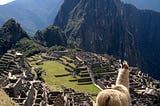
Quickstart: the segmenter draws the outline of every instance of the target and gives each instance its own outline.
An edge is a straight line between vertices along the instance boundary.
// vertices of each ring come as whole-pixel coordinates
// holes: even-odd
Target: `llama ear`
[[[122,68],[127,69],[129,69],[129,64],[128,66],[127,60],[126,62],[124,59]]]
[[[128,64],[126,60],[124,60],[123,62],[123,66],[125,64]]]

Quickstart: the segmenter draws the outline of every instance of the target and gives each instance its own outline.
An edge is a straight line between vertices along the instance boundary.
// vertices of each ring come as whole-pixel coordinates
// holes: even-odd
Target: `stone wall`
[[[19,96],[20,92],[22,89],[22,81],[19,77],[19,79],[9,79],[9,83],[10,82],[4,89],[10,97],[15,97],[15,98]]]

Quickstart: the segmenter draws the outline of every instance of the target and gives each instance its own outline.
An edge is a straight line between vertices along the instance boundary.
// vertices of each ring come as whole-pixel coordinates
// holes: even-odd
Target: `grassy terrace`
[[[68,63],[67,60],[73,60],[66,56],[62,56],[64,57],[60,58],[65,64],[69,64],[73,67],[76,67],[74,63]]]
[[[47,75],[46,76],[44,75],[42,76],[44,79],[47,85],[54,89],[55,90],[61,90],[61,86],[64,85],[66,87],[75,89],[77,91],[90,93],[88,94],[97,94],[99,91],[99,89],[92,84],[84,84],[77,81],[73,81],[75,80],[78,78],[82,78],[78,76],[77,78],[73,78],[72,75],[65,76],[61,77],[55,77],[55,75],[64,75],[71,74],[65,70],[65,66],[61,64],[56,61],[47,61],[42,65],[34,65],[34,67],[39,67],[43,68],[46,72]],[[70,81],[71,79],[72,81]]]

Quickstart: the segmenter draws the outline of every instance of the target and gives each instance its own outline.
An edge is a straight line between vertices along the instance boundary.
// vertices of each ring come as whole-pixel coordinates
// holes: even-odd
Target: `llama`
[[[96,99],[96,106],[130,106],[130,103],[131,99],[130,101],[129,86],[129,66],[126,61],[124,62],[123,63],[122,68],[119,69],[119,71],[115,86],[113,87],[111,88],[113,89],[108,89],[101,91],[98,95]]]

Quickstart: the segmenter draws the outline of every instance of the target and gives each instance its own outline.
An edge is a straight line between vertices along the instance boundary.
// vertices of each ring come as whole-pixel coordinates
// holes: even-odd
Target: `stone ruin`
[[[0,59],[0,76],[7,77],[8,77],[9,73],[11,78],[11,75],[19,75],[23,73],[26,75],[26,78],[34,79],[33,78],[31,71],[31,67],[27,61],[28,60],[24,59],[23,54],[20,53],[14,50],[9,50],[8,52],[3,55]]]
[[[78,52],[71,52],[71,51],[64,55],[67,56],[74,60],[74,65],[75,63],[77,67],[81,67],[83,66],[87,67],[87,70],[92,81],[92,83],[98,85],[96,86],[100,86],[97,88],[104,89],[109,89],[115,84],[118,73],[118,70],[121,66],[122,68],[121,61],[122,60],[117,60],[111,56],[105,55],[104,56],[98,55],[94,53],[80,51]],[[157,92],[146,94],[148,93],[145,93],[147,89],[145,88],[149,88],[151,92],[152,91],[156,89],[160,88],[160,82],[155,80],[147,75],[147,74],[141,72],[138,68],[134,67],[131,67],[130,78],[130,90],[132,101],[132,105],[135,106],[155,106],[157,105],[153,103],[153,99],[155,96]],[[153,90],[151,89],[153,84],[154,84],[155,88]],[[69,70],[69,72],[73,72],[71,71]],[[62,56],[65,54],[61,55]]]
[[[33,103],[33,99],[34,97],[35,91],[32,84],[28,82],[26,83],[25,84],[21,78],[17,78],[15,79],[9,79],[9,81],[10,81],[8,85],[3,88],[5,91],[9,96],[10,97],[15,101],[17,105],[24,106],[32,106],[31,104]]]
[[[16,104],[14,105],[19,106],[92,106],[92,104],[91,100],[87,94],[75,92],[74,90],[69,89],[65,88],[64,91],[65,92],[51,90],[49,87],[42,82],[38,80],[35,79],[31,72],[31,68],[32,68],[28,62],[23,56],[22,54],[12,50],[13,51],[9,51],[1,57],[0,62],[0,87],[8,94],[11,99],[15,101]]]
[[[93,106],[93,103],[88,95],[88,94],[76,92],[72,89],[71,88],[67,89],[65,87],[64,91],[65,101],[66,101],[65,106]]]
[[[73,90],[74,89],[69,89],[65,88],[64,91],[64,92],[59,91],[55,91],[48,88],[45,84],[40,81],[26,81],[25,79],[19,78],[15,78],[17,79],[9,79],[9,83],[7,86],[3,87],[4,91],[9,95],[9,97],[16,102],[16,105],[23,106],[93,106],[91,100],[88,95],[84,93],[80,93]]]
[[[90,71],[90,76],[93,80],[92,79],[92,83],[94,83],[102,89],[109,89],[115,84],[118,73],[117,69],[121,67],[121,60],[117,60],[113,58],[108,57],[104,57],[93,53],[87,52],[76,52],[71,54],[73,55],[68,57],[72,57],[75,61],[74,62],[82,65],[86,65]],[[160,88],[160,82],[148,76],[148,74],[143,73],[136,67],[131,67],[130,78],[130,90],[132,101],[132,105],[135,106],[156,106],[158,105],[154,104],[153,99],[157,94],[157,90],[156,89]],[[151,85],[154,85],[155,88],[153,89]]]
[[[13,100],[16,102],[16,105],[23,106],[93,106],[93,105],[92,101],[88,95],[88,94],[77,92],[72,89],[63,87],[63,92],[59,91],[55,91],[50,89],[42,82],[38,80],[36,80],[31,72],[32,67],[30,65],[28,61],[24,58],[22,54],[17,52],[18,51],[11,50],[13,51],[9,51],[3,55],[0,59],[0,87],[4,89],[4,90],[9,96]],[[91,77],[93,85],[94,83],[102,89],[108,89],[112,87],[115,83],[117,76],[118,72],[117,70],[119,67],[119,60],[115,60],[114,58],[108,58],[97,55],[93,53],[85,52],[70,52],[72,53],[67,53],[67,56],[71,57],[74,61],[73,61],[77,66],[81,67],[85,67],[84,71],[85,70],[87,69],[88,73],[86,75]],[[151,90],[149,85],[154,84],[152,83],[156,84],[156,87],[159,87],[159,81],[156,81],[150,77],[146,74],[142,73],[139,69],[132,67],[132,71],[130,73],[130,90],[132,101],[132,106],[156,106],[153,102],[152,98],[153,98],[156,93],[154,90]],[[62,57],[66,53],[62,52],[61,52],[59,56]],[[58,59],[58,53],[60,52],[56,52],[51,55],[56,55]],[[54,58],[48,58],[52,60]],[[150,89],[145,89],[148,87]],[[79,70],[82,71],[84,70]]]

